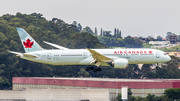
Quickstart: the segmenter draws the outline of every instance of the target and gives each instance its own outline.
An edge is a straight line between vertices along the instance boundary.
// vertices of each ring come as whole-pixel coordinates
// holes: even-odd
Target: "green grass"
[[[158,49],[160,50],[169,52],[170,51],[180,51],[180,45],[179,45],[169,48]]]

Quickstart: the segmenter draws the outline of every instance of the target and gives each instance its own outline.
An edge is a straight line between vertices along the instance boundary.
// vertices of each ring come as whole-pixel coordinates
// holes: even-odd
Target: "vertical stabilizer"
[[[22,28],[16,28],[20,37],[23,47],[26,53],[31,52],[37,51],[44,50],[30,35]]]

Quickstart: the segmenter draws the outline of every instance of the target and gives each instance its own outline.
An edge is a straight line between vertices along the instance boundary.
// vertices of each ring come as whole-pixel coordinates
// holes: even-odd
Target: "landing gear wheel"
[[[160,69],[160,67],[158,66],[156,66],[156,69]]]
[[[95,68],[92,66],[91,65],[90,70],[93,70]]]
[[[86,68],[86,72],[87,71],[93,70],[93,72],[98,72],[99,71],[100,73],[101,69],[101,68],[96,67],[98,66],[90,66],[90,65]]]
[[[97,71],[101,71],[102,69],[101,68],[97,68]]]
[[[97,69],[93,69],[93,72],[97,72],[98,70]]]
[[[86,71],[90,71],[90,67],[89,69],[87,66]]]
[[[90,71],[91,70],[91,66],[88,66],[86,69],[86,71]]]

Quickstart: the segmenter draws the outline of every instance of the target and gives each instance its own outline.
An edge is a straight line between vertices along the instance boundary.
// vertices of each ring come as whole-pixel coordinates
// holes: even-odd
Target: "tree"
[[[90,34],[94,35],[95,34],[91,29],[91,28],[87,26],[84,28],[82,28],[86,30],[88,34]]]
[[[36,13],[32,13],[31,15],[36,17],[38,19],[44,18],[42,16],[44,15],[39,13],[38,14]]]
[[[85,71],[82,67],[78,73],[79,77],[81,76],[84,77],[89,77],[90,76],[89,72]]]
[[[72,25],[77,26],[77,22],[75,21],[73,21]]]
[[[147,100],[150,101],[155,101],[155,95],[154,94],[150,95],[152,94],[148,94],[146,97]]]
[[[130,36],[128,36],[124,39],[125,43],[125,47],[128,48],[134,48],[134,39]]]
[[[176,99],[180,99],[180,88],[169,88],[171,89],[166,89],[164,93],[166,97],[171,98],[174,100]]]
[[[155,41],[155,40],[152,36],[148,36],[147,38],[147,42],[151,41]]]
[[[121,93],[118,93],[117,97],[116,98],[117,101],[122,101],[121,98]]]
[[[179,43],[180,41],[180,35],[178,35],[177,40]]]
[[[172,32],[167,32],[167,35],[172,35]]]
[[[97,28],[95,26],[95,35],[97,35]]]
[[[82,29],[82,27],[80,23],[79,23],[77,27],[77,28],[80,32]]]
[[[111,33],[110,35],[111,31],[103,31],[103,36],[109,37],[113,37],[112,36]]]
[[[171,57],[171,61],[167,62],[167,66],[163,66],[163,69],[164,67],[167,71],[168,69],[168,73],[171,74],[175,71],[179,71],[178,70],[180,59],[179,58],[174,56],[169,56]]]
[[[8,88],[10,85],[10,83],[8,79],[3,77],[0,77],[0,89],[4,88]]]
[[[160,41],[162,41],[162,37],[161,36],[157,36],[157,40]]]
[[[128,96],[131,96],[132,94],[131,88],[128,88]]]
[[[156,70],[155,77],[158,78],[165,78],[163,79],[168,78],[169,78],[168,70],[164,68],[160,68]]]
[[[143,47],[143,44],[139,39],[135,38],[134,41],[134,48],[139,48]]]
[[[114,37],[117,33],[116,32],[116,28],[114,28]]]
[[[122,101],[121,98],[121,93],[118,93],[118,96],[116,98],[117,101]]]
[[[119,35],[120,36],[116,38],[122,38],[121,34],[121,30],[120,29]]]
[[[116,34],[119,34],[119,29],[117,27],[117,31]]]
[[[128,100],[132,95],[132,93],[131,88],[128,88]],[[118,93],[118,96],[115,98],[119,101],[123,101],[121,99],[121,93]],[[132,101],[130,100],[129,100],[127,101]]]
[[[100,36],[103,36],[102,27],[101,30]]]
[[[150,73],[150,64],[143,64],[143,65],[141,69],[142,74],[141,75],[142,78],[147,77],[148,77],[147,74],[149,71]]]
[[[122,38],[121,35],[121,31],[118,30],[118,33],[114,36],[117,38]]]
[[[133,69],[134,75],[133,73],[133,78],[141,78],[141,71],[138,66],[139,65],[133,64]]]
[[[166,39],[169,39],[169,36],[172,35],[172,32],[167,32]]]
[[[143,46],[141,41],[139,39],[135,39],[130,36],[126,36],[128,37],[125,37],[124,41],[125,45],[125,47],[130,48],[141,48]]]
[[[105,36],[105,31],[103,29],[103,34],[101,35]]]
[[[52,22],[56,22],[58,19],[59,18],[54,18],[53,17]]]
[[[134,65],[132,64],[130,64],[130,66],[129,64],[127,68],[125,68],[126,74],[127,77],[125,78],[133,78],[134,72],[133,67],[134,69]]]

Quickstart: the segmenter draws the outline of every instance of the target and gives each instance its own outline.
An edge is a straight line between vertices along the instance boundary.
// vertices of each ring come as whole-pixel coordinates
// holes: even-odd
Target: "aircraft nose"
[[[164,59],[165,62],[167,62],[171,60],[171,57],[170,56],[166,56]]]

